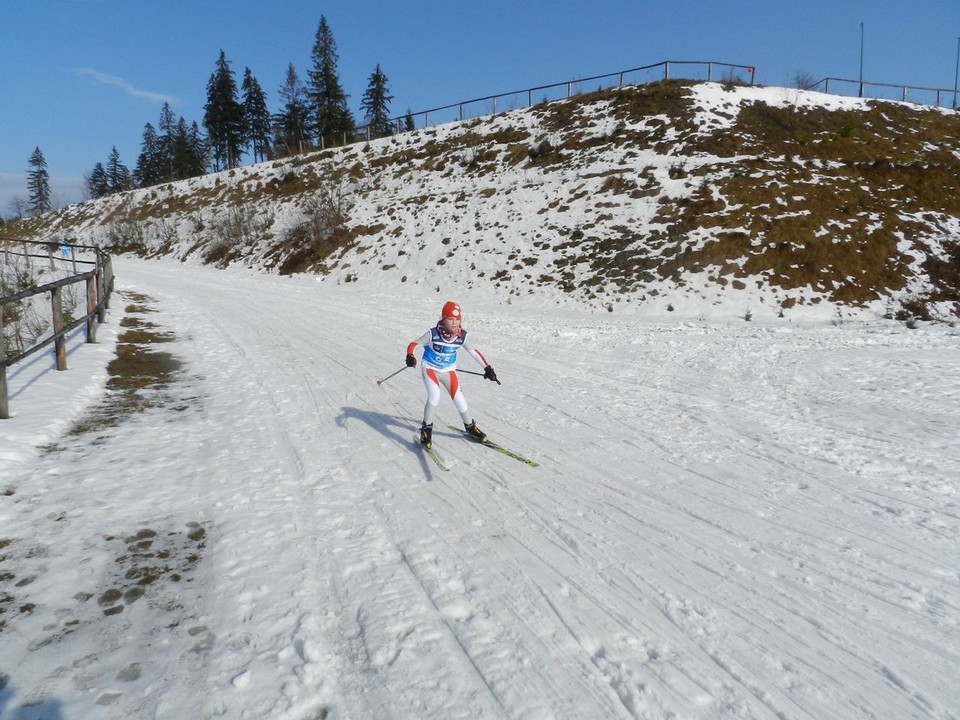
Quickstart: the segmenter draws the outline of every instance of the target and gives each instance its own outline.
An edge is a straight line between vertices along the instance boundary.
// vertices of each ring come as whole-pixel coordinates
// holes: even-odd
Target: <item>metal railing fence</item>
[[[865,81],[831,77],[827,77],[803,89],[816,90],[822,87],[823,92],[830,94],[861,97],[861,98],[890,100],[957,109],[957,89],[950,89]]]
[[[755,66],[709,61],[663,61],[657,63],[612,73],[599,75],[486,96],[399,116],[388,120],[395,133],[410,129],[421,129],[436,124],[487,116],[531,106],[538,103],[569,98],[582,93],[628,85],[639,85],[674,78],[711,81],[717,80],[754,85]],[[357,127],[354,138],[343,137],[344,143],[375,139],[371,124]],[[447,117],[436,118],[446,113]],[[407,128],[411,122],[414,128]]]

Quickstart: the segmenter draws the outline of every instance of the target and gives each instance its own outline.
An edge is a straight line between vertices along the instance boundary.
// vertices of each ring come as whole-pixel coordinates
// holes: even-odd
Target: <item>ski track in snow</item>
[[[413,449],[424,393],[415,371],[374,385],[402,361],[404,344],[429,322],[435,295],[379,300],[310,282],[120,259],[118,285],[152,297],[153,319],[178,335],[168,347],[185,365],[170,390],[180,405],[150,409],[115,428],[64,440],[17,471],[1,509],[7,569],[29,578],[15,597],[33,611],[4,617],[0,718],[500,718],[798,718],[960,718],[960,505],[960,376],[954,332],[912,332],[890,325],[807,328],[653,323],[529,314],[463,301],[469,318],[483,319],[476,340],[498,370],[503,387],[464,375],[470,407],[491,438],[541,463],[534,469],[475,445],[444,426],[457,415],[444,399],[434,441],[453,467],[443,474]],[[158,583],[116,615],[104,616],[95,598],[117,584],[117,541],[147,527],[175,540],[197,526],[205,531],[202,556],[183,582]]]

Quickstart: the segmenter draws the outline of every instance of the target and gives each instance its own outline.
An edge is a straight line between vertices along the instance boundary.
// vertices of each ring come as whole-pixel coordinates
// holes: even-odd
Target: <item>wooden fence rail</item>
[[[104,322],[113,288],[112,258],[105,252],[95,246],[59,244],[52,245],[71,249],[74,274],[70,276],[7,296],[0,297],[0,419],[10,418],[7,376],[7,368],[53,344],[57,371],[67,370],[66,355],[66,337],[69,332],[86,323],[86,343],[96,343],[96,326]],[[3,330],[4,306],[45,293],[50,293],[53,334],[16,355],[7,358],[6,342]],[[86,290],[86,314],[68,323],[64,321],[62,297],[62,287],[85,282]],[[94,251],[96,260],[92,261],[77,261],[75,254],[76,249]],[[94,268],[86,272],[76,272],[77,264],[93,264]],[[41,257],[24,252],[23,257]],[[32,243],[28,244],[41,244],[50,247],[51,243]],[[49,255],[52,263],[52,250]]]

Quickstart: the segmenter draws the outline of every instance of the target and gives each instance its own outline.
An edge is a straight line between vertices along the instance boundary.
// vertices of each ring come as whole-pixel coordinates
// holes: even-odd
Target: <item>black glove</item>
[[[413,354],[406,354],[406,367],[416,367],[417,361]]]
[[[498,381],[497,376],[494,370],[491,365],[487,365],[484,369],[484,378],[488,380],[494,381]]]

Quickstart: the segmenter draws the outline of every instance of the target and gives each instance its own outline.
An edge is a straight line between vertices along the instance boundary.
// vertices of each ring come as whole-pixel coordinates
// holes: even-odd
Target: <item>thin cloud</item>
[[[84,75],[91,78],[97,82],[102,84],[111,85],[119,88],[129,95],[150,101],[150,102],[175,104],[178,100],[170,96],[138,89],[133,86],[123,78],[103,73],[91,68],[78,68],[75,72],[80,75]]]

